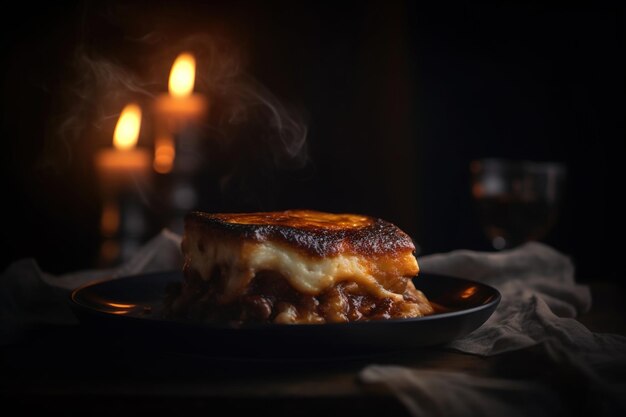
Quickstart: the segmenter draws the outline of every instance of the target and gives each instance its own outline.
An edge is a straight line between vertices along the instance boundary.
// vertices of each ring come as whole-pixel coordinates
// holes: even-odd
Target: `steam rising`
[[[88,53],[81,47],[75,52],[74,69],[76,75],[73,83],[69,88],[66,113],[58,117],[58,135],[66,148],[69,158],[72,158],[76,141],[94,137],[93,131],[101,131],[105,122],[115,120],[124,105],[140,96],[153,97],[149,89],[136,76],[122,66],[102,57]]]
[[[254,128],[257,133],[257,139],[261,139],[269,149],[269,156],[277,167],[301,167],[306,161],[306,142],[308,130],[301,113],[285,105],[270,91],[243,70],[243,58],[235,48],[223,41],[219,41],[205,35],[195,35],[184,40],[176,50],[188,49],[195,52],[199,67],[207,69],[198,73],[198,91],[206,91],[212,104],[212,112],[219,115],[214,127],[224,135],[236,136],[235,131],[242,128]]]
[[[302,120],[296,118],[296,114],[291,114],[283,105],[280,101],[273,96],[270,92],[260,85],[255,85],[251,83],[241,85],[241,97],[243,101],[260,107],[259,111],[261,118],[269,122],[269,126],[275,133],[275,140],[269,143],[274,146],[273,155],[275,159],[275,163],[280,164],[282,159],[286,157],[288,161],[295,161],[302,164],[304,155],[303,151],[306,144],[307,131],[307,127]],[[229,122],[234,124],[237,119],[241,119],[242,115],[238,115],[232,114]],[[245,118],[246,107],[238,110],[244,113],[242,118]]]
[[[76,79],[70,90],[66,115],[60,118],[58,132],[69,151],[77,140],[98,136],[101,144],[110,143],[110,129],[125,104],[132,101],[139,102],[146,112],[146,123],[151,123],[152,102],[157,95],[167,92],[167,82],[171,65],[178,53],[185,50],[193,53],[197,61],[196,92],[206,95],[209,101],[209,118],[199,128],[199,134],[207,145],[204,163],[218,180],[220,192],[232,199],[239,199],[244,205],[260,207],[265,203],[258,196],[270,192],[280,171],[303,168],[307,161],[307,127],[301,114],[284,104],[266,88],[244,71],[244,60],[238,50],[223,40],[213,38],[205,34],[191,36],[178,42],[167,41],[158,34],[149,34],[133,41],[144,50],[150,50],[150,58],[133,67],[122,64],[120,58],[101,56],[83,47],[77,51],[75,61]]]

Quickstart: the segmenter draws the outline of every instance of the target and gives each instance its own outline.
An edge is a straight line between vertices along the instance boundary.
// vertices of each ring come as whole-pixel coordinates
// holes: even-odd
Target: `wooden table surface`
[[[369,364],[393,364],[422,369],[457,370],[480,376],[493,376],[513,378],[540,378],[549,372],[549,364],[538,362],[533,349],[486,358],[433,348],[377,355],[361,358],[339,358],[320,360],[238,360],[187,355],[134,349],[114,340],[107,344],[86,340],[80,328],[41,328],[19,343],[1,348],[0,391],[3,406],[16,405],[21,415],[27,412],[61,412],[67,415],[98,415],[177,414],[206,413],[217,408],[239,415],[246,413],[299,416],[324,415],[335,410],[344,410],[356,415],[408,415],[403,406],[385,388],[362,384],[358,378],[359,371]],[[593,331],[626,334],[626,309],[620,288],[613,284],[591,284],[595,307],[579,319]]]

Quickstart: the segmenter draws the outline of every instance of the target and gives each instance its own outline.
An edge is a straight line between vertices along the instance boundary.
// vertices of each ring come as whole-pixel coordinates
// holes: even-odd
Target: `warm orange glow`
[[[171,69],[169,81],[169,91],[172,96],[179,97],[185,97],[191,95],[194,89],[196,66],[195,57],[189,53],[181,53],[176,59]]]
[[[141,122],[141,109],[137,104],[131,103],[124,108],[117,123],[114,133],[113,143],[116,149],[122,150],[126,150],[134,148],[138,141]]]
[[[137,306],[135,305],[137,304],[125,304],[119,303],[107,302],[106,304],[111,307],[127,309],[131,309]]]
[[[471,188],[472,193],[475,198],[480,198],[484,197],[484,189],[482,185],[483,184],[473,184]]]
[[[155,171],[161,174],[166,174],[172,171],[175,158],[175,148],[173,138],[170,136],[163,136],[156,139],[155,144],[155,152],[153,166]]]
[[[476,293],[478,288],[475,286],[470,286],[462,292],[461,297],[461,298],[465,299],[470,297]]]
[[[102,243],[100,249],[99,257],[101,261],[105,265],[109,265],[115,262],[118,258],[120,254],[120,246],[117,240],[113,239],[105,239]]]
[[[109,302],[105,302],[106,306],[111,308],[115,310],[111,310],[107,312],[109,313],[119,315],[123,315],[131,313],[132,311],[138,305],[134,304],[117,303]]]
[[[114,203],[108,203],[103,206],[101,217],[101,224],[100,226],[102,235],[104,236],[111,237],[116,235],[119,227],[120,221],[120,215],[118,206]]]

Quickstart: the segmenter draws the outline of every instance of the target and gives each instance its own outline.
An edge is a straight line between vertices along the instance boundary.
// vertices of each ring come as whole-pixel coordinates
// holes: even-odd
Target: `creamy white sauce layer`
[[[367,289],[371,293],[379,297],[387,297],[399,301],[403,299],[402,295],[389,291],[382,286],[371,273],[371,261],[366,257],[345,254],[322,258],[306,255],[286,245],[270,241],[264,242],[225,240],[204,242],[205,252],[200,252],[197,243],[198,236],[188,236],[188,246],[186,251],[191,267],[198,271],[204,280],[210,279],[212,270],[217,266],[226,279],[226,287],[221,302],[229,302],[243,292],[255,274],[261,271],[275,271],[285,277],[294,288],[303,293],[317,295],[334,286],[338,282],[348,279]],[[414,262],[417,270],[417,262],[412,254],[405,254],[410,257],[409,262]]]

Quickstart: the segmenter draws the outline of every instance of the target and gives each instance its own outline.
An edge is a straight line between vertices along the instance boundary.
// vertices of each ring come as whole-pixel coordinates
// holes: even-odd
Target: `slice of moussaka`
[[[191,212],[186,216],[182,249],[185,258],[183,284],[167,297],[166,316],[205,321],[223,321],[243,323],[316,324],[419,317],[432,313],[432,307],[422,292],[414,287],[412,280],[419,272],[414,245],[410,237],[393,224],[377,218],[355,214],[337,214],[306,210],[290,210],[278,212],[239,213],[218,213]]]

